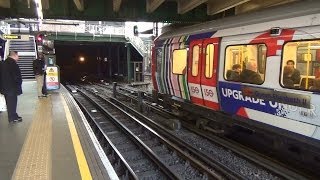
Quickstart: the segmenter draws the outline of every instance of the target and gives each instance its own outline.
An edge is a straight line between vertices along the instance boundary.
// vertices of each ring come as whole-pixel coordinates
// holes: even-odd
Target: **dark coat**
[[[283,85],[287,88],[294,88],[294,83],[292,79],[290,78],[292,77],[284,77],[283,80]]]
[[[33,61],[33,69],[34,75],[44,75],[44,69],[45,63],[43,59],[37,59]]]
[[[2,89],[2,73],[3,69],[2,71],[2,65],[3,61],[1,59],[0,62],[0,92],[1,94],[3,90]]]
[[[262,84],[263,82],[260,75],[256,72],[246,69],[244,70],[240,73],[240,79],[238,79],[242,82],[256,84]]]
[[[1,68],[1,79],[2,93],[5,94],[14,93],[17,95],[23,94],[22,93],[22,78],[20,69],[18,65],[15,60],[10,57],[9,57],[2,63]]]
[[[240,73],[236,71],[231,71],[230,75],[228,80],[235,81],[239,81],[240,77]]]
[[[294,83],[295,84],[300,84],[300,79],[301,79],[299,70],[296,69],[295,68],[291,77],[291,79]]]
[[[234,81],[239,81],[240,75],[240,73],[236,71],[232,70],[228,70],[226,75],[227,79],[227,80]]]

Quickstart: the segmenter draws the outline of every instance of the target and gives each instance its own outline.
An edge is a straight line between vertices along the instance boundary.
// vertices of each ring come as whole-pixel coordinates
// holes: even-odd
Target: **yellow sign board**
[[[54,66],[49,66],[51,67],[47,67],[46,72],[46,86],[48,90],[55,90],[60,88],[59,71],[58,67]]]
[[[5,39],[11,40],[12,39],[21,39],[21,35],[8,34],[4,34],[3,37]]]

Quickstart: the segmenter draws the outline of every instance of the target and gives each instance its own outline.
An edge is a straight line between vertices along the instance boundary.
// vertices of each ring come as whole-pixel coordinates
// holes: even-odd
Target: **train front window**
[[[320,40],[311,40],[309,41],[299,41],[289,42],[284,45],[283,53],[282,66],[281,80],[280,84],[286,88],[298,89],[312,91],[320,91]]]
[[[206,47],[206,56],[205,73],[205,77],[208,78],[212,78],[213,74],[213,70],[214,50],[214,45],[212,44],[208,44]]]
[[[200,49],[198,45],[197,45],[193,47],[192,54],[192,76],[196,76],[198,75],[199,67],[199,56],[200,52],[199,51]]]
[[[231,45],[226,48],[225,61],[224,78],[228,81],[240,82],[254,84],[261,84],[264,82],[265,76],[266,60],[266,56],[267,48],[265,44],[251,44],[249,45]]]
[[[172,73],[175,74],[179,74],[181,75],[186,73],[187,57],[187,49],[178,49],[173,51],[172,70]]]

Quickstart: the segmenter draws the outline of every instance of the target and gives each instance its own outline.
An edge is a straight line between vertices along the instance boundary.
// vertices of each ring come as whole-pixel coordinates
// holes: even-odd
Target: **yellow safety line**
[[[93,179],[92,178],[83,150],[80,142],[79,137],[72,118],[71,114],[64,98],[62,95],[63,94],[60,94],[63,103],[64,109],[66,113],[66,116],[70,132],[77,160],[78,165],[82,179],[89,180]]]

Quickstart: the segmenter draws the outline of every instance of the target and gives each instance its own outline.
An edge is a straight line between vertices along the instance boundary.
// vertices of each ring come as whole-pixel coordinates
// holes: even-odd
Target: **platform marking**
[[[70,111],[62,94],[60,94],[64,108],[66,115],[67,120],[71,136],[73,145],[75,152],[79,169],[81,176],[81,178],[87,180],[91,180],[92,178],[91,173],[88,166],[85,155],[84,154],[76,128],[72,117]]]
[[[95,135],[85,116],[78,105],[75,101],[73,97],[69,94],[65,94],[66,96],[70,96],[69,97],[79,113],[89,135],[93,143],[104,166],[110,179],[113,180],[119,180],[119,178],[116,173],[114,169],[106,155],[103,149],[100,144]]]
[[[50,180],[52,172],[52,160],[51,158],[52,154],[51,149],[52,151],[52,109],[51,98],[46,98],[48,99],[43,99],[38,102],[33,118],[33,120],[27,133],[26,138],[21,151],[16,167],[12,176],[12,180]],[[22,123],[20,124],[13,124],[17,126],[26,125]]]

